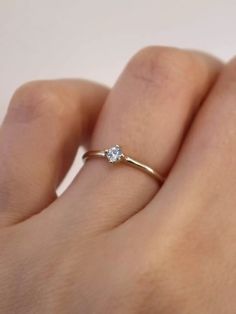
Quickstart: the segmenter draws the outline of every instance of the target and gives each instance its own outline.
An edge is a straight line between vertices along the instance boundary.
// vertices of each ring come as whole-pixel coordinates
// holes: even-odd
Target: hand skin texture
[[[27,83],[17,90],[10,103],[8,112],[0,130],[0,313],[7,314],[155,314],[230,314],[236,313],[236,124],[236,60],[232,61],[223,67],[220,61],[203,53],[163,47],[149,47],[141,50],[131,59],[115,85],[110,91],[104,86],[81,80],[58,80]],[[79,146],[84,146],[88,149],[103,149],[119,143],[127,154],[167,175],[167,179],[162,186],[145,173],[123,164],[112,165],[103,159],[88,160],[71,185],[62,196],[57,197],[56,190],[69,168]]]

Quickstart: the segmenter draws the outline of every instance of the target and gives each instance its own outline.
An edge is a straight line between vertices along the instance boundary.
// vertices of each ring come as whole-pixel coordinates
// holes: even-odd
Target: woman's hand
[[[13,97],[0,134],[0,312],[6,314],[36,313],[129,314],[143,313],[178,314],[233,314],[236,310],[235,292],[236,286],[236,192],[236,105],[236,62],[233,61],[222,70],[220,62],[204,54],[174,49],[150,47],[141,51],[130,61],[114,88],[109,92],[105,87],[84,81],[64,80],[29,83],[19,89]],[[114,166],[103,160],[91,160],[86,163],[72,184],[61,197],[56,198],[56,189],[69,168],[79,145],[84,145],[90,149],[102,149],[119,143],[128,154],[169,176],[161,188],[155,180],[146,174],[122,164]]]

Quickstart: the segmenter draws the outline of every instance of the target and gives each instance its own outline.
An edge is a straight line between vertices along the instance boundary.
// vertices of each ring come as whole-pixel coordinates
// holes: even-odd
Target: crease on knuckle
[[[199,63],[192,53],[181,50],[176,48],[156,47],[146,47],[138,52],[130,61],[127,66],[127,70],[133,78],[140,80],[146,84],[149,84],[158,86],[162,86],[166,84],[174,82],[174,84],[189,84],[190,79],[196,79],[199,69],[198,70]]]
[[[33,120],[41,118],[49,118],[47,117],[59,118],[63,116],[66,106],[66,100],[62,93],[58,90],[54,84],[46,81],[37,81],[33,82],[30,82],[23,85],[17,89],[13,96],[9,107],[8,116],[14,120],[14,121],[26,123]]]

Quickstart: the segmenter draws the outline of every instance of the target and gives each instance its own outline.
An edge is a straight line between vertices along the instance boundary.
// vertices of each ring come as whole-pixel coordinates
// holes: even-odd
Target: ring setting
[[[165,181],[165,177],[155,170],[149,166],[133,158],[132,158],[124,153],[120,145],[116,144],[116,145],[104,150],[95,150],[86,152],[82,157],[84,161],[91,158],[103,158],[107,159],[109,163],[114,164],[120,163],[124,163],[128,165],[136,168],[146,173],[151,176],[157,180],[159,184],[161,184]]]
[[[121,147],[118,145],[116,145],[110,148],[105,150],[105,155],[107,159],[110,163],[116,163],[121,161],[121,159],[125,157],[124,153],[122,151]]]

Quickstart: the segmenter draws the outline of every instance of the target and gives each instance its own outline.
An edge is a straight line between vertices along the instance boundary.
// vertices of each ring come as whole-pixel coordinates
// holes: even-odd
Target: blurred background
[[[36,79],[70,77],[81,77],[99,81],[111,86],[128,60],[136,51],[145,46],[152,45],[165,45],[201,49],[217,55],[226,61],[236,53],[236,0],[228,0],[112,0],[39,0],[0,0],[0,122],[5,112],[9,99],[16,88],[24,82]]]

